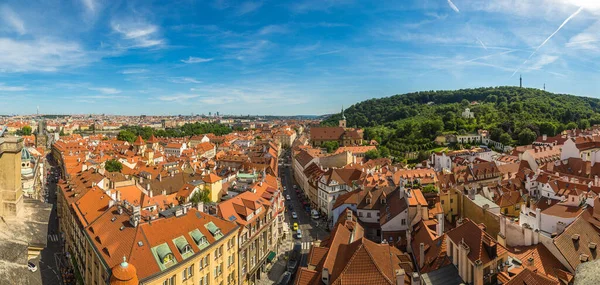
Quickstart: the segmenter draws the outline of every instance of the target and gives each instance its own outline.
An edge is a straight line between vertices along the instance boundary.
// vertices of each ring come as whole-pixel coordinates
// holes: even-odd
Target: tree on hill
[[[122,163],[115,159],[112,159],[105,162],[105,170],[111,172],[121,172],[123,167]]]
[[[376,99],[372,99],[358,103],[344,110],[348,125],[363,128],[365,139],[370,140],[376,138],[380,138],[380,145],[388,148],[392,156],[397,156],[408,151],[421,151],[433,149],[436,145],[430,144],[438,134],[461,134],[474,133],[480,129],[490,130],[490,136],[494,141],[513,142],[520,144],[535,140],[534,136],[545,134],[549,136],[555,135],[566,129],[583,128],[600,123],[600,99],[561,94],[555,94],[532,88],[504,87],[495,87],[444,91],[428,91],[411,93]],[[323,121],[323,125],[337,125],[337,121],[341,118],[341,114],[335,114]],[[464,119],[461,113],[468,107],[476,116],[472,119]]]
[[[369,159],[368,160],[380,158],[381,157],[381,153],[377,149],[373,149],[368,151],[365,153],[365,158]]]

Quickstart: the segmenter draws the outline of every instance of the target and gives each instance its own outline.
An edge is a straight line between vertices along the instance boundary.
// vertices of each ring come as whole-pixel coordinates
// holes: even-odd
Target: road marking
[[[311,242],[302,242],[302,250],[309,250],[311,245]]]
[[[49,236],[48,234],[48,239],[53,242],[58,242],[59,238],[57,234],[50,234]]]

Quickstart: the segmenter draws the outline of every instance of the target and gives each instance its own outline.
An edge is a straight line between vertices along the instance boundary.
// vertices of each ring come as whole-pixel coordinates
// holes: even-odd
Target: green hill
[[[492,139],[507,144],[530,144],[538,135],[545,134],[551,136],[566,129],[579,128],[586,128],[594,124],[600,124],[600,99],[561,94],[555,94],[536,89],[513,87],[496,87],[490,88],[465,89],[452,91],[428,91],[411,93],[376,99],[372,99],[355,104],[344,111],[348,126],[365,128],[365,138],[378,140],[382,146],[387,147],[395,157],[407,152],[430,150],[436,147],[433,140],[438,134],[461,134],[475,132],[479,129],[488,129]],[[323,121],[323,125],[336,125],[342,115],[336,114]],[[469,108],[476,116],[472,119],[465,119],[461,115],[465,108]]]

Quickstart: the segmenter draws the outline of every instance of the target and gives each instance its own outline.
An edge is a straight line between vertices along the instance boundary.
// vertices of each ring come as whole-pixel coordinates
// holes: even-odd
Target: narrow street
[[[282,248],[286,248],[290,252],[295,244],[299,243],[302,249],[301,254],[301,258],[299,267],[307,266],[307,257],[313,241],[318,239],[322,239],[329,234],[322,225],[317,226],[318,221],[310,218],[310,211],[306,211],[302,204],[299,195],[303,195],[298,185],[299,193],[294,188],[294,180],[291,165],[290,151],[286,151],[282,156],[285,161],[279,165],[282,174],[281,178],[282,184],[285,188],[284,197],[289,195],[291,199],[286,201],[286,207],[285,220],[289,227],[289,236],[283,243]],[[257,283],[263,285],[270,284],[275,284],[283,273],[287,270],[287,260],[280,257],[275,263],[268,274],[268,278],[264,278]],[[296,233],[293,229],[293,223],[298,223],[298,227],[301,231],[302,237],[298,240]],[[292,218],[292,212],[297,213],[297,219]],[[290,282],[291,285],[296,272],[293,272],[293,277]]]
[[[58,169],[51,155],[48,153],[45,168],[46,174],[49,170],[52,174],[45,177],[49,184],[44,186],[48,193],[46,202],[53,205],[48,225],[47,244],[46,248],[41,252],[41,256],[39,264],[39,268],[42,276],[42,284],[62,284],[61,275],[61,271],[59,267],[60,259],[62,255],[61,244],[62,243],[58,228],[57,209],[56,200],[57,202],[56,191],[57,187],[54,178],[54,173],[57,173]]]

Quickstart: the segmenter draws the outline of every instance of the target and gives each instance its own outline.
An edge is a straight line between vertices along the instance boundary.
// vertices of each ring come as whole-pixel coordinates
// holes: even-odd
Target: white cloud
[[[28,40],[16,40],[8,38],[0,38],[0,72],[24,72],[37,71],[52,72],[64,67],[69,67],[82,66],[99,59],[99,54],[85,51],[78,43],[61,41],[52,39]]]
[[[5,5],[0,7],[0,19],[4,19],[3,20],[6,24],[10,26],[17,32],[22,35],[26,33],[26,30],[25,25],[22,19],[9,7]]]
[[[27,89],[27,88],[23,86],[7,86],[3,83],[0,83],[0,92],[9,92],[26,91]]]
[[[269,25],[260,29],[258,32],[259,35],[279,34],[284,34],[288,32],[289,31],[287,27],[279,25]]]
[[[178,101],[184,101],[190,99],[199,97],[201,95],[191,94],[176,94],[174,95],[166,95],[158,97],[157,99],[161,101],[167,101],[171,102]]]
[[[128,21],[113,21],[111,24],[113,30],[121,35],[122,38],[127,41],[126,48],[143,48],[158,47],[164,45],[165,41],[159,37],[159,28],[155,25],[150,24],[142,20],[136,20],[132,21],[126,20]]]
[[[213,60],[213,58],[209,58],[193,57],[191,55],[188,59],[184,59],[180,61],[187,64],[201,63],[208,62]]]
[[[115,89],[116,88],[100,87],[90,87],[89,90],[98,91],[104,94],[116,94],[121,93],[121,90]]]
[[[191,84],[189,83],[199,84],[203,82],[196,79],[188,77],[174,77],[170,79],[171,82],[179,84]]]
[[[148,70],[146,69],[126,69],[119,72],[122,74],[138,74],[148,72]]]

